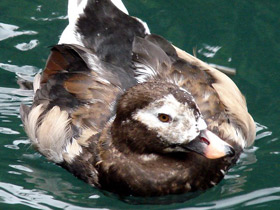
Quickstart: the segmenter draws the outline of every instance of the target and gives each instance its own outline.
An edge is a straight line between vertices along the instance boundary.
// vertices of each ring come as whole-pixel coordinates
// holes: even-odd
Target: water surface
[[[66,171],[49,162],[30,147],[28,138],[23,130],[19,114],[19,107],[21,103],[30,104],[32,92],[19,89],[17,82],[18,78],[22,78],[32,81],[34,75],[44,67],[49,51],[49,47],[57,42],[62,31],[67,24],[66,10],[67,6],[67,0],[38,0],[34,1],[22,0],[0,0],[0,149],[0,209],[180,209],[192,209],[196,210],[217,209],[279,209],[280,199],[280,143],[279,139],[280,111],[279,107],[280,101],[280,58],[280,1],[276,0],[235,1],[215,0],[210,1],[200,0],[193,1],[185,0],[168,1],[164,0],[125,0],[124,2],[132,15],[140,17],[148,23],[152,32],[162,35],[174,44],[191,53],[194,47],[199,58],[207,62],[230,67],[237,69],[237,75],[232,77],[246,97],[249,110],[257,123],[257,137],[254,146],[246,150],[242,155],[240,160],[219,185],[187,201],[168,205],[134,205],[121,201],[112,195],[106,195],[77,179]]]

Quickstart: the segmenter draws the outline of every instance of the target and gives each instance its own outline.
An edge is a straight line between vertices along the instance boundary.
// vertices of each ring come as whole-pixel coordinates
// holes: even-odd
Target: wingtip
[[[30,111],[31,110],[30,107],[24,104],[21,104],[20,107],[20,115],[23,122],[24,122]]]

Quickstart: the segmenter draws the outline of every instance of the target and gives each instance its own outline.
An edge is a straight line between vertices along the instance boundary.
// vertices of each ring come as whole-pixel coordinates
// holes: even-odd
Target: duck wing
[[[119,95],[128,88],[136,84],[135,78],[127,73],[124,69],[99,59],[95,52],[80,46],[70,45],[58,45],[53,47],[47,62],[46,67],[41,76],[37,77],[34,83],[35,93],[33,104],[31,108],[23,105],[21,109],[21,115],[26,130],[35,147],[49,159],[57,163],[61,162],[65,160],[71,162],[74,157],[82,152],[82,146],[88,146],[90,142],[89,140],[93,135],[98,135],[110,118],[115,115],[114,105]]]
[[[234,141],[242,145],[242,147],[247,147],[252,145],[255,139],[256,133],[256,126],[254,121],[252,117],[248,112],[246,100],[244,96],[240,91],[236,85],[228,76],[191,55],[180,49],[175,47],[177,53],[180,58],[188,62],[192,65],[196,66],[200,69],[205,72],[213,78],[211,86],[215,91],[218,95],[219,99],[224,106],[225,107],[225,111],[229,117],[228,119],[229,123],[222,125],[224,136],[229,135],[231,139],[235,139]],[[237,140],[243,138],[243,141]]]
[[[114,105],[119,95],[129,88],[137,83],[133,70],[134,68],[132,60],[132,44],[135,36],[144,37],[148,31],[144,25],[135,18],[129,16],[120,10],[109,0],[96,1],[94,0],[69,1],[69,8],[75,4],[79,7],[74,15],[69,17],[69,24],[63,33],[60,40],[60,44],[53,47],[45,68],[41,76],[38,76],[34,83],[35,96],[32,108],[22,105],[21,109],[21,115],[26,131],[36,148],[49,159],[59,164],[64,161],[71,162],[77,155],[82,153],[83,146],[87,147],[90,143],[90,138],[95,135],[98,135],[110,118],[115,115]]]
[[[255,138],[255,124],[251,116],[248,112],[245,98],[232,80],[224,74],[196,58],[181,50],[173,46],[166,40],[160,36],[151,34],[144,38],[136,37],[133,43],[133,60],[137,68],[134,73],[138,82],[143,82],[158,79],[177,84],[180,87],[190,92],[194,97],[207,123],[209,129],[226,141],[234,146],[237,151],[241,151],[246,146],[251,146]]]

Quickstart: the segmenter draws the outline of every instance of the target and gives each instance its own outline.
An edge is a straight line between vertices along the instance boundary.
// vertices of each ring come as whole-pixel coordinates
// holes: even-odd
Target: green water
[[[57,42],[62,31],[67,24],[66,14],[67,0],[0,0],[0,7],[0,160],[0,209],[163,209],[192,209],[196,210],[217,209],[279,209],[280,203],[280,108],[280,60],[280,0],[274,0],[210,0],[198,0],[194,1],[186,0],[125,0],[124,2],[132,15],[139,17],[147,22],[152,32],[163,36],[179,47],[191,52],[196,48],[198,57],[206,62],[231,67],[237,69],[237,74],[233,79],[247,98],[249,110],[257,123],[257,138],[254,146],[245,151],[237,165],[233,167],[224,180],[217,186],[185,202],[166,205],[134,205],[123,202],[112,196],[108,196],[77,179],[64,170],[48,162],[31,148],[28,139],[23,130],[19,115],[19,105],[23,102],[27,104],[31,102],[30,92],[20,90],[17,84],[17,76],[23,76],[29,79],[37,72],[43,68],[49,52],[49,47]]]

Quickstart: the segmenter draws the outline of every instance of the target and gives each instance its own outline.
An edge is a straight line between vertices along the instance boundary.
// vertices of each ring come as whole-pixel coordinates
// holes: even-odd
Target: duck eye
[[[169,115],[165,114],[161,114],[163,113],[159,114],[158,115],[158,119],[162,122],[166,122],[164,123],[169,122],[171,121],[171,117]]]

